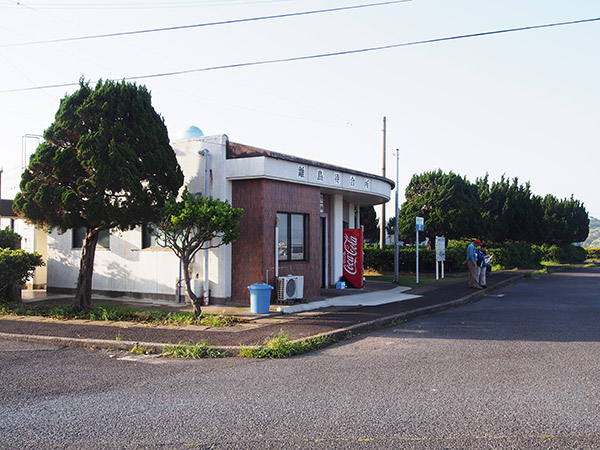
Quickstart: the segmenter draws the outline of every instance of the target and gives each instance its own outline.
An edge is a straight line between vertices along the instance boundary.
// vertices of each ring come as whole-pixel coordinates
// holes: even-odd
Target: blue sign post
[[[419,231],[424,231],[424,218],[420,217],[416,217],[416,284],[419,284],[419,248],[420,244],[419,237]]]

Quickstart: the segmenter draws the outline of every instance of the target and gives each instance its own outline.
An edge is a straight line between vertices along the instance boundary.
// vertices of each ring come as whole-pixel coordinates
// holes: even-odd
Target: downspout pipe
[[[278,249],[279,239],[279,219],[280,218],[276,217],[275,222],[275,242],[274,240],[275,254],[274,262],[275,270],[275,282],[277,285],[279,274],[279,253]]]
[[[208,275],[209,265],[209,243],[207,243],[206,246],[204,261],[204,269],[203,292],[203,305],[205,306],[209,305],[209,279]],[[200,155],[204,156],[205,161],[204,176],[205,183],[204,194],[205,198],[210,196],[210,153],[206,148],[198,152]]]

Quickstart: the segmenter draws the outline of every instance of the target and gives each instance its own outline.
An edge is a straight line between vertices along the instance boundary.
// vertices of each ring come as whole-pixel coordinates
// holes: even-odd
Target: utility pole
[[[385,203],[383,203],[382,206],[381,218],[380,229],[380,249],[385,249],[385,224],[386,226],[385,220],[386,214]],[[384,178],[386,175],[386,118],[384,115],[383,120],[383,159],[382,174]]]
[[[399,196],[398,198],[399,184],[399,149],[396,149],[396,178],[395,201],[395,216],[394,247],[394,281],[398,283],[399,277],[399,256],[398,241],[399,239],[398,222]]]

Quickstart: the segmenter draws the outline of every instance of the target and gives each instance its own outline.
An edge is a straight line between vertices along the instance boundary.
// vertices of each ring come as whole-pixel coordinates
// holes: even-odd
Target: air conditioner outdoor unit
[[[303,276],[287,275],[289,276],[279,277],[278,282],[278,294],[277,299],[282,300],[301,299],[303,296]]]

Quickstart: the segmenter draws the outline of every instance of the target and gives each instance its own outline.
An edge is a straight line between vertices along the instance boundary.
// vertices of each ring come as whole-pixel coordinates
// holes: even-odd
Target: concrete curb
[[[345,339],[350,335],[354,335],[371,330],[388,326],[396,322],[408,320],[420,316],[434,313],[476,301],[486,296],[486,294],[513,283],[524,277],[521,273],[484,290],[475,292],[461,298],[443,303],[406,312],[383,317],[374,320],[327,332],[294,340],[293,342],[306,341],[324,336]],[[70,338],[50,336],[26,335],[0,332],[0,339],[58,345],[75,348],[102,349],[111,349],[129,351],[136,346],[146,348],[157,354],[161,354],[164,347],[172,346],[178,344],[168,343],[140,342],[79,338]],[[257,348],[261,346],[209,346],[210,348],[222,350],[229,356],[237,356],[242,349]]]
[[[169,343],[138,342],[80,338],[70,338],[50,336],[30,335],[26,335],[0,332],[0,339],[64,346],[65,347],[104,350],[114,350],[129,351],[137,346],[146,349],[151,350],[153,354],[162,354],[164,348],[174,346],[179,344]],[[254,348],[257,346],[207,346],[210,348],[221,350],[227,353],[228,356],[236,356],[242,348]]]
[[[76,348],[101,349],[112,349],[129,351],[137,345],[138,346],[152,349],[154,351],[162,352],[162,348],[171,344],[166,344],[143,342],[108,340],[80,338],[71,338],[50,336],[30,335],[26,335],[10,333],[4,333],[0,332],[0,338],[26,342],[33,342],[38,343],[59,345]]]

